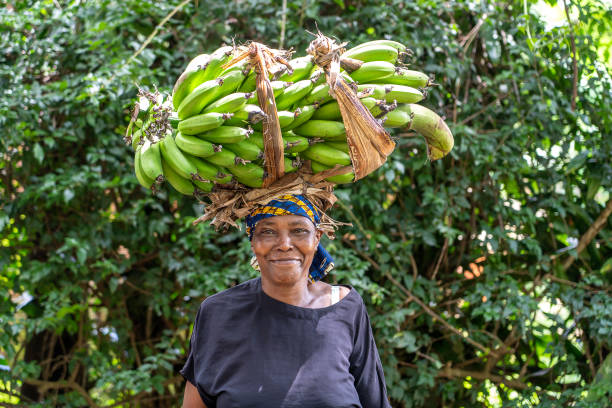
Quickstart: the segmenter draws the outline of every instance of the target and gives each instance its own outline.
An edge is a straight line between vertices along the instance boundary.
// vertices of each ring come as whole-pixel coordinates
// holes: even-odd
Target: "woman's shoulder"
[[[314,284],[318,293],[322,296],[330,296],[332,292],[332,287],[337,287],[339,291],[339,300],[341,300],[347,296],[350,292],[355,290],[351,286],[345,285],[334,285],[319,281]]]
[[[238,300],[249,300],[254,298],[254,296],[258,291],[260,287],[260,278],[254,278],[207,297],[202,302],[200,308],[215,308],[219,306],[225,306],[228,304],[234,304]]]
[[[350,309],[361,308],[364,304],[363,300],[357,290],[353,286],[342,284],[330,284],[319,281],[315,283],[315,289],[320,297],[326,299],[334,298],[333,289],[331,288],[338,288],[338,293],[337,304],[347,305]]]

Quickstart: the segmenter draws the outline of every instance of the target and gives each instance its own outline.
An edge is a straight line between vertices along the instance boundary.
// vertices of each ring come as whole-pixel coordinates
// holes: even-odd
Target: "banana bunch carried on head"
[[[175,82],[171,97],[164,101],[159,94],[142,93],[129,126],[126,139],[135,150],[135,170],[138,181],[145,187],[155,189],[165,180],[181,193],[189,195],[210,192],[215,184],[239,183],[252,188],[261,188],[264,179],[262,121],[267,118],[258,101],[255,73],[246,60],[232,65],[228,64],[236,55],[233,47],[223,46],[209,54],[197,55]],[[429,159],[435,160],[444,156],[453,148],[453,136],[443,120],[434,111],[417,104],[425,98],[427,88],[433,84],[428,75],[404,67],[401,61],[410,51],[400,43],[388,40],[365,42],[349,49],[340,56],[341,76],[352,88],[362,103],[385,127],[411,129],[423,135],[427,143]],[[283,135],[286,173],[295,171],[307,161],[314,173],[351,164],[345,129],[338,103],[331,94],[323,70],[315,65],[312,56],[295,58],[273,67],[270,83],[276,103],[280,127]],[[353,182],[354,175],[350,172],[325,179],[336,184]]]

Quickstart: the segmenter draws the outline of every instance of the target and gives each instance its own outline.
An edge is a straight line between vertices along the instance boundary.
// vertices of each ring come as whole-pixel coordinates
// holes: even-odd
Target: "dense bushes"
[[[612,320],[612,237],[610,233],[612,128],[610,57],[600,45],[610,39],[591,35],[611,26],[610,12],[597,2],[578,5],[567,2],[573,23],[544,21],[533,6],[522,2],[420,1],[303,1],[288,1],[284,45],[302,53],[311,38],[304,30],[315,28],[352,44],[386,36],[403,42],[414,51],[413,65],[436,76],[437,84],[428,97],[429,106],[444,114],[456,137],[455,151],[444,160],[428,164],[422,139],[398,131],[399,147],[384,167],[356,185],[337,189],[342,202],[331,215],[354,224],[328,245],[339,266],[331,280],[355,285],[368,303],[394,406],[601,406],[610,396]],[[119,2],[32,1],[11,3],[1,10],[0,122],[2,126],[0,174],[0,232],[0,401],[9,404],[52,406],[176,406],[184,384],[177,372],[183,363],[194,313],[202,298],[255,275],[248,265],[250,247],[242,232],[217,233],[206,226],[190,226],[202,208],[168,190],[153,196],[139,186],[132,172],[132,152],[120,140],[138,86],[168,91],[189,58],[215,48],[222,42],[257,40],[277,47],[280,36],[281,7],[270,1],[188,1],[160,27],[156,27],[180,2],[129,1]]]

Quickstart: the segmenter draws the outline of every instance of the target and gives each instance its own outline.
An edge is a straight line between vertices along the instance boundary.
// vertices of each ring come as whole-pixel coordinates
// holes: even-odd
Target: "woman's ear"
[[[322,238],[323,231],[319,229],[316,229],[316,236],[315,234],[317,242],[317,243],[320,242],[321,236]]]

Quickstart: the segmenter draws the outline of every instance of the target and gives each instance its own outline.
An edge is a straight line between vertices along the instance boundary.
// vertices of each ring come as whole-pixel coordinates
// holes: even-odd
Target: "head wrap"
[[[284,195],[270,201],[266,204],[255,208],[245,219],[246,227],[246,231],[251,241],[255,226],[260,220],[273,216],[292,215],[296,215],[303,216],[311,220],[316,228],[321,221],[320,212],[307,198],[302,195]],[[309,270],[309,277],[312,282],[318,281],[326,275],[334,266],[333,259],[320,243],[319,243]]]

